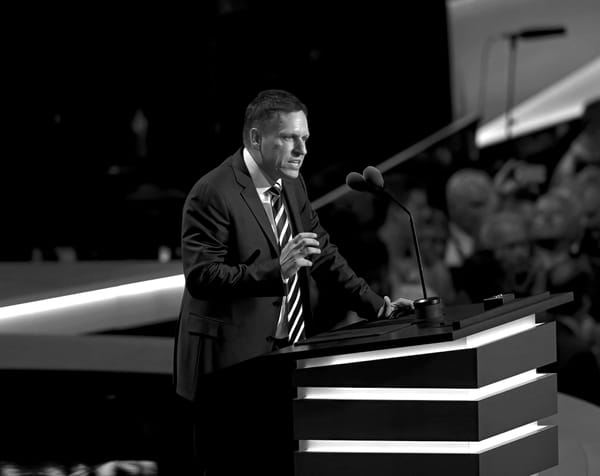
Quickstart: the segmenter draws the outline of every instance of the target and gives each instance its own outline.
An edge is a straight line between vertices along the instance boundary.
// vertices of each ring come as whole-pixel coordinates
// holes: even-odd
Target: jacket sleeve
[[[206,181],[200,181],[193,187],[184,204],[182,220],[182,259],[187,288],[191,295],[200,299],[212,298],[217,295],[234,297],[247,296],[282,296],[284,291],[278,259],[261,257],[259,250],[246,256],[240,256],[239,249],[232,243],[235,226],[232,210],[226,194]]]
[[[304,190],[301,196],[305,197],[300,206],[301,216],[308,218],[309,230],[316,234],[320,245],[321,253],[312,257],[313,265],[310,270],[311,274],[317,282],[320,289],[339,289],[348,300],[346,304],[361,317],[371,320],[376,319],[378,310],[383,304],[383,299],[370,288],[364,279],[356,275],[346,260],[339,252],[337,246],[330,241],[329,234],[321,225],[317,214],[309,202],[305,184],[301,177],[300,183]]]

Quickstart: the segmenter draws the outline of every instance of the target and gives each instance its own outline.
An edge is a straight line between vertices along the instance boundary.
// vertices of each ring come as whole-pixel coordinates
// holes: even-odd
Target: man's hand
[[[318,234],[309,232],[302,232],[293,237],[284,247],[280,255],[281,272],[284,279],[288,279],[298,272],[301,267],[308,267],[312,266],[312,262],[306,257],[313,254],[321,254],[319,243],[316,238]]]
[[[392,302],[388,296],[384,296],[384,303],[379,310],[377,316],[378,319],[386,319],[391,317],[392,312],[396,311],[397,314],[407,314],[413,311],[414,309],[413,301],[409,299],[403,298],[399,298]]]

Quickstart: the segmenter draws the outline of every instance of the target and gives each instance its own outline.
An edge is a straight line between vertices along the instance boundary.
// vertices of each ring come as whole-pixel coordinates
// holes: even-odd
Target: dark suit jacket
[[[177,393],[190,400],[195,400],[199,376],[203,375],[271,351],[271,344],[266,338],[274,335],[284,292],[279,262],[279,252],[271,226],[242,156],[242,150],[238,151],[200,179],[192,188],[184,204],[182,228],[182,257],[186,284],[179,318],[175,349],[175,380]],[[317,233],[322,254],[311,257],[314,266],[299,271],[305,317],[305,329],[308,336],[314,333],[315,323],[310,311],[310,289],[308,278],[310,273],[323,290],[333,286],[342,290],[349,299],[343,303],[367,319],[373,319],[383,302],[381,297],[374,293],[362,278],[357,277],[329,239],[309,201],[304,180],[300,177],[296,180],[284,179],[284,194],[294,232],[309,231]]]

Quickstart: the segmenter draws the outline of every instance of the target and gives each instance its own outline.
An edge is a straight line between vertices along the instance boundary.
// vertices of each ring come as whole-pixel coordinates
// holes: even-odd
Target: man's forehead
[[[297,111],[293,112],[278,112],[266,121],[265,127],[272,130],[281,131],[285,130],[288,131],[299,131],[303,133],[308,132],[308,126],[306,117],[302,111]]]

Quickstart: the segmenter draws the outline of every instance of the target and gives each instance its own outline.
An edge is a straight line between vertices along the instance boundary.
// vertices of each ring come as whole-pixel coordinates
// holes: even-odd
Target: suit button
[[[281,299],[277,299],[273,302],[273,306],[278,307],[280,307],[282,304],[282,299],[280,298]]]

